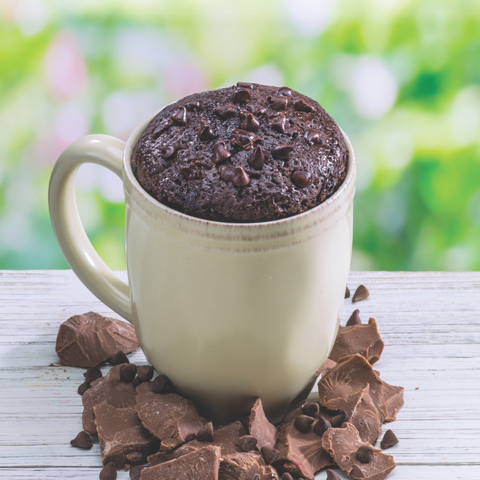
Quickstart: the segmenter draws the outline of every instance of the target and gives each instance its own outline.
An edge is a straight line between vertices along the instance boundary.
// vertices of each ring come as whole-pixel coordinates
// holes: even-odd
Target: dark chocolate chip
[[[244,103],[251,99],[251,95],[249,91],[246,89],[239,89],[234,95],[233,99],[233,103],[240,104],[240,103]]]
[[[206,120],[202,120],[198,132],[198,138],[203,141],[207,141],[212,140],[216,138],[216,135]]]
[[[312,402],[308,402],[303,405],[302,410],[303,414],[311,417],[315,417],[318,415],[320,408],[318,403]]]
[[[241,166],[236,166],[234,169],[234,173],[232,178],[232,182],[235,186],[239,187],[248,185],[250,182],[250,178],[249,176]]]
[[[90,383],[87,381],[86,381],[80,385],[77,390],[77,393],[82,396],[83,396],[86,391],[90,388],[91,388]]]
[[[74,439],[70,441],[70,444],[75,447],[88,450],[92,448],[93,444],[93,443],[90,437],[85,431],[80,431]]]
[[[253,114],[257,116],[261,116],[266,113],[266,108],[260,105],[256,104],[250,104],[246,106],[246,109]]]
[[[221,119],[226,119],[235,115],[236,109],[237,108],[233,105],[226,105],[222,106],[219,106],[214,109],[213,112],[216,115]]]
[[[293,172],[292,177],[293,182],[300,188],[304,188],[309,186],[311,183],[311,177],[310,173],[307,172],[302,170],[297,170]]]
[[[128,454],[127,453],[126,458],[129,464],[140,463],[143,457],[142,453],[138,452],[132,452]]]
[[[372,447],[364,445],[364,446],[359,447],[359,448],[356,453],[356,457],[360,462],[365,464],[370,463],[373,458],[374,450]]]
[[[255,86],[251,83],[245,82],[237,82],[237,87],[245,88],[249,89],[253,89],[254,87]]]
[[[248,452],[253,450],[256,448],[257,444],[257,439],[253,436],[249,435],[245,435],[240,437],[239,437],[236,443],[244,452]]]
[[[152,392],[155,393],[162,394],[167,392],[169,387],[169,381],[167,376],[165,375],[158,375],[153,381],[152,388]]]
[[[367,288],[363,285],[359,285],[356,290],[352,298],[352,303],[363,300],[369,297],[369,292]]]
[[[340,410],[338,414],[334,416],[331,420],[331,423],[332,427],[337,428],[341,427],[347,420],[348,418],[347,412],[343,410]]]
[[[281,480],[294,480],[294,479],[290,473],[286,472],[284,472],[281,477]]]
[[[176,124],[181,125],[183,126],[187,124],[187,112],[185,107],[180,107],[179,109],[174,112],[171,116],[171,118]]]
[[[231,154],[229,150],[225,147],[225,143],[223,141],[217,143],[214,148],[213,162],[216,164],[226,159],[231,157]]]
[[[156,127],[153,131],[152,133],[152,137],[154,140],[158,138],[160,135],[162,133],[168,129],[171,125],[171,123],[162,123]]]
[[[161,441],[161,449],[164,451],[168,452],[172,450],[178,445],[178,441],[176,439],[172,438],[166,438]]]
[[[331,469],[327,469],[326,472],[327,475],[326,480],[341,480],[337,473],[333,470]]]
[[[201,173],[197,166],[192,163],[188,166],[183,167],[182,166],[181,171],[184,176],[186,180],[196,180],[201,178]]]
[[[346,326],[351,326],[358,325],[362,324],[359,314],[359,309],[355,309],[349,318],[346,324]]]
[[[125,363],[130,363],[129,360],[124,352],[120,351],[116,353],[114,357],[109,360],[109,364],[113,366],[119,365]]]
[[[269,101],[275,109],[281,110],[285,110],[287,105],[287,98],[283,96],[275,96],[273,97],[269,97]]]
[[[305,99],[301,98],[295,102],[295,110],[299,111],[308,112],[312,112],[313,110],[313,108],[311,104]]]
[[[280,454],[280,451],[274,448],[273,448],[265,446],[261,448],[261,452],[265,461],[267,465],[274,463],[278,458]]]
[[[145,468],[140,465],[137,465],[130,468],[129,475],[131,480],[140,480],[141,476],[141,472]]]
[[[302,433],[308,433],[311,429],[314,419],[313,417],[305,415],[299,415],[295,420],[294,425],[296,429]]]
[[[248,113],[245,117],[242,123],[241,122],[240,128],[249,131],[255,132],[259,130],[260,126],[260,122],[250,113]]]
[[[260,145],[257,145],[256,147],[248,159],[248,164],[253,168],[257,170],[263,169],[262,168],[264,164],[265,160],[265,159],[263,151]]]
[[[102,377],[102,373],[99,367],[89,367],[86,372],[84,372],[85,381],[89,383],[90,384],[97,379]]]
[[[321,437],[325,432],[327,429],[332,427],[331,423],[324,417],[323,416],[319,416],[317,421],[314,426],[314,431],[317,435]]]
[[[212,422],[209,422],[203,426],[197,433],[196,438],[196,440],[203,442],[212,442],[213,440],[213,426]]]
[[[186,104],[185,105],[186,110],[189,111],[197,111],[201,109],[201,107],[200,102],[196,101],[197,102],[189,102]]]
[[[219,169],[219,174],[221,179],[225,181],[231,181],[234,175],[234,167],[230,165],[224,165],[226,166],[221,166]]]
[[[231,144],[241,147],[243,150],[248,151],[253,150],[255,143],[262,139],[258,137],[253,133],[242,129],[233,129],[232,131]]]
[[[100,472],[99,477],[100,480],[116,480],[117,476],[117,472],[115,468],[115,463],[113,462],[109,462],[103,468]]]
[[[308,143],[313,144],[321,144],[322,142],[322,137],[319,131],[311,128],[309,128],[305,133],[305,139]]]
[[[276,92],[278,95],[289,96],[292,94],[292,90],[290,88],[286,87],[280,87]]]
[[[120,379],[124,382],[129,383],[133,382],[134,378],[135,378],[137,369],[136,365],[132,364],[126,364],[121,367],[120,374]]]
[[[162,150],[162,155],[164,159],[169,160],[174,158],[176,154],[176,150],[174,146],[168,146]]]
[[[272,156],[277,159],[286,160],[289,158],[290,154],[293,150],[293,146],[291,145],[285,144],[281,144],[277,146],[272,148],[271,151]]]
[[[149,381],[153,378],[154,373],[154,369],[153,366],[149,365],[143,365],[137,367],[137,375],[138,377],[142,382]]]
[[[385,433],[380,445],[382,450],[390,448],[399,443],[398,439],[392,430],[388,429]]]
[[[347,285],[345,288],[345,294],[344,298],[346,299],[350,297],[350,291]]]
[[[134,388],[138,387],[142,382],[143,384],[143,382],[138,376],[133,380],[132,384]]]
[[[284,114],[283,113],[275,116],[271,117],[269,121],[268,126],[274,130],[280,133],[285,133],[286,122],[286,118]]]

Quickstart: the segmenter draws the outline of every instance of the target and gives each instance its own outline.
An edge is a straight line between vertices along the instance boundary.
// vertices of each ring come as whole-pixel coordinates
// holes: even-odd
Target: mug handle
[[[83,163],[92,163],[100,165],[112,171],[122,180],[123,171],[122,160],[125,143],[117,138],[105,135],[88,135],[73,142],[62,152],[54,166],[49,183],[49,208],[51,221],[55,235],[66,260],[74,272],[83,283],[95,296],[132,324],[132,314],[129,285],[119,279],[107,266],[94,249],[85,232],[78,213],[75,195],[75,180],[78,169]]]

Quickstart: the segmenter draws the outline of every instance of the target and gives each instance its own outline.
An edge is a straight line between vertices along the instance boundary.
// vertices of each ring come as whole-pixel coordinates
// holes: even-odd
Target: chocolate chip
[[[219,169],[219,174],[221,179],[225,181],[231,181],[234,175],[234,167],[230,165],[225,165],[227,166],[221,166]]]
[[[286,122],[286,118],[284,114],[282,113],[275,116],[271,117],[269,121],[268,126],[274,130],[280,133],[285,133]]]
[[[248,159],[248,164],[253,168],[257,170],[263,169],[262,168],[264,164],[265,160],[265,159],[263,151],[260,145],[258,145],[254,150]]]
[[[347,420],[348,418],[347,412],[343,410],[340,410],[338,414],[331,419],[331,423],[332,427],[337,428],[341,427]]]
[[[320,408],[318,403],[312,402],[308,402],[303,405],[302,410],[303,414],[311,417],[315,417],[318,415]]]
[[[292,177],[293,182],[299,187],[302,188],[308,187],[311,183],[311,177],[310,173],[307,172],[302,170],[297,170],[293,172]]]
[[[199,111],[201,108],[200,102],[196,101],[197,102],[189,102],[186,104],[185,105],[186,110],[189,111]]]
[[[104,466],[102,470],[100,471],[99,478],[101,480],[116,480],[117,476],[117,472],[115,468],[115,463],[113,462],[109,462],[108,464]]]
[[[102,373],[99,367],[89,367],[86,372],[84,372],[85,381],[89,383],[90,384],[97,379],[102,377]]]
[[[222,106],[219,106],[214,109],[213,112],[216,115],[221,119],[226,119],[235,115],[236,109],[237,108],[233,105],[226,105]]]
[[[382,450],[390,448],[399,443],[398,439],[392,430],[388,429],[385,433],[380,445]]]
[[[229,150],[225,147],[225,143],[223,141],[217,143],[214,148],[213,162],[216,164],[226,159],[231,157],[231,154]]]
[[[290,473],[286,472],[284,472],[281,477],[281,480],[294,480],[294,479]]]
[[[280,87],[276,92],[278,95],[289,96],[292,94],[292,90],[290,88],[286,87]]]
[[[364,446],[359,447],[359,448],[356,453],[356,457],[360,462],[365,464],[370,463],[373,458],[374,450],[372,447],[364,445]]]
[[[269,101],[272,105],[275,108],[279,110],[285,110],[287,105],[287,100],[288,99],[283,96],[276,96],[272,97],[269,97]]]
[[[254,135],[254,133],[241,129],[233,129],[232,131],[231,144],[241,147],[243,150],[248,151],[253,150],[255,143],[261,140],[261,138]]]
[[[246,89],[239,89],[234,95],[233,99],[233,103],[240,104],[240,103],[244,103],[251,99],[251,95],[249,91]]]
[[[132,364],[126,364],[121,367],[120,374],[120,379],[125,382],[129,383],[133,382],[134,378],[135,378],[137,369],[136,365]]]
[[[201,428],[197,433],[196,438],[196,440],[203,442],[212,442],[213,440],[213,426],[212,422],[209,422]]]
[[[369,292],[367,288],[363,285],[359,285],[356,290],[352,298],[352,303],[363,300],[369,297]]]
[[[139,385],[143,383],[143,382],[138,376],[133,380],[132,384],[134,388],[138,387]]]
[[[234,170],[234,175],[233,173],[232,181],[233,185],[239,187],[248,185],[250,182],[250,178],[249,176],[241,166],[236,166]]]
[[[249,435],[245,435],[240,437],[239,437],[236,443],[244,452],[248,452],[253,450],[256,448],[257,444],[257,439],[253,436]]]
[[[305,99],[301,98],[295,102],[295,110],[299,111],[308,112],[312,112],[313,110],[313,108],[311,104]]]
[[[169,387],[169,381],[167,376],[165,375],[158,375],[154,380],[152,386],[152,392],[155,393],[162,394],[167,392]]]
[[[74,439],[70,441],[70,444],[75,447],[88,450],[92,448],[93,444],[93,443],[90,437],[85,431],[80,431]]]
[[[346,324],[346,326],[351,326],[358,325],[362,324],[359,314],[359,309],[355,309],[349,318]]]
[[[288,159],[290,154],[293,150],[293,146],[291,145],[285,144],[281,144],[277,146],[272,148],[271,151],[272,156],[277,159],[286,160]]]
[[[302,433],[308,433],[311,429],[314,419],[313,417],[305,415],[299,415],[295,420],[294,425],[296,429]]]
[[[174,112],[171,116],[171,118],[176,124],[181,125],[183,126],[187,124],[187,112],[185,107],[180,107],[179,109]]]
[[[237,82],[237,86],[242,88],[253,89],[254,87],[255,86],[251,83],[245,82]]]
[[[161,441],[161,448],[163,451],[167,451],[167,452],[172,450],[178,445],[178,441],[176,439],[172,438],[166,438]]]
[[[86,391],[90,388],[91,388],[90,383],[87,381],[86,381],[80,385],[77,390],[77,393],[82,396],[83,396]]]
[[[269,465],[275,462],[279,456],[280,455],[280,451],[274,448],[273,448],[265,446],[261,448],[261,452],[265,461],[266,464]]]
[[[139,379],[143,382],[150,381],[153,377],[154,373],[154,369],[153,366],[147,365],[137,366],[137,375]]]
[[[324,417],[323,416],[319,416],[317,421],[314,426],[314,431],[317,435],[321,437],[325,432],[327,429],[332,427],[331,423]]]
[[[263,107],[263,106],[256,104],[250,104],[246,106],[246,109],[253,114],[257,116],[261,116],[266,113],[266,108]]]
[[[130,363],[129,360],[124,352],[120,351],[116,353],[114,357],[110,359],[108,363],[113,366],[119,365],[125,363]]]
[[[348,287],[346,285],[345,290],[345,294],[344,298],[346,299],[350,297],[350,291]]]
[[[341,480],[337,473],[333,470],[331,469],[327,469],[326,472],[327,475],[326,480]]]
[[[183,167],[182,166],[181,171],[184,176],[186,180],[196,180],[201,178],[201,173],[197,166],[193,163],[192,163],[188,166]]]
[[[250,113],[248,113],[243,121],[240,126],[240,128],[249,131],[255,132],[259,130],[260,126],[260,122]]]
[[[130,468],[129,475],[131,480],[140,480],[141,476],[141,472],[145,468],[140,465],[137,465]]]
[[[152,137],[155,141],[160,135],[160,134],[167,130],[171,125],[171,123],[162,123],[156,127],[153,131],[152,133]]]
[[[206,120],[202,120],[197,135],[198,133],[198,138],[203,141],[207,141],[212,140],[216,138],[216,135]]]
[[[305,133],[304,137],[307,142],[311,144],[321,144],[322,142],[322,137],[319,131],[314,129],[309,128]]]
[[[168,146],[162,150],[162,154],[164,159],[169,160],[174,158],[176,154],[176,150],[174,146]]]
[[[131,464],[142,462],[141,461],[143,457],[142,453],[138,452],[132,452],[126,455],[127,462]]]

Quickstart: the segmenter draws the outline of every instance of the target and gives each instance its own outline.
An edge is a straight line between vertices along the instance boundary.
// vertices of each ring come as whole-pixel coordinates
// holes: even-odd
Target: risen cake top
[[[317,102],[286,87],[280,88],[240,82],[235,86],[191,95],[165,107],[148,125],[134,149],[131,162],[134,175],[145,190],[160,202],[174,209],[195,217],[222,222],[243,223],[271,221],[299,214],[318,205],[334,193],[346,177],[348,151],[339,127]]]

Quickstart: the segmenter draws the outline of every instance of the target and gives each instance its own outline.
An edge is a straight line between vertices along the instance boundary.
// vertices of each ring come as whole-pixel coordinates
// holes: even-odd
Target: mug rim
[[[153,207],[157,208],[169,214],[173,218],[177,217],[179,221],[189,221],[205,226],[211,225],[220,228],[224,227],[229,229],[242,228],[266,228],[274,226],[282,226],[297,220],[300,221],[326,210],[339,199],[352,182],[355,182],[356,166],[354,150],[348,137],[342,129],[337,125],[343,136],[349,155],[347,165],[347,174],[340,186],[328,199],[318,205],[299,214],[275,220],[260,222],[250,222],[246,223],[236,222],[225,222],[214,220],[205,219],[186,214],[170,207],[160,202],[143,189],[133,173],[131,162],[131,157],[134,148],[147,126],[167,105],[165,105],[139,124],[131,133],[126,142],[123,154],[123,159],[124,183],[127,179],[132,188],[147,202]]]

